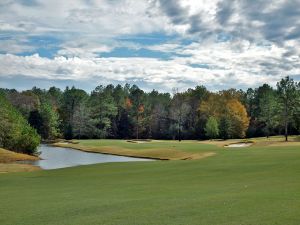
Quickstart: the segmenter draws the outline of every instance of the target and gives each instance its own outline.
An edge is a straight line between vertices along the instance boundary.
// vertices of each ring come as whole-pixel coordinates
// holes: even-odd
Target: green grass
[[[100,143],[129,148],[134,148],[138,151],[155,146],[175,146],[178,151],[195,152],[201,152],[214,151],[216,155],[198,160],[180,160],[145,162],[113,163],[84,166],[48,171],[38,171],[27,173],[0,174],[0,224],[34,225],[63,224],[78,225],[87,224],[116,225],[226,225],[300,225],[299,213],[300,207],[300,148],[296,145],[277,146],[267,145],[255,145],[251,147],[239,149],[226,149],[210,144],[204,144],[197,142],[185,142],[177,144],[169,141],[158,143],[153,143],[140,149],[136,147],[146,144],[127,145],[120,141],[111,141],[107,140]],[[87,146],[99,145],[97,141],[84,141]]]
[[[180,142],[176,141],[159,141],[153,140],[149,142],[138,143],[134,143],[123,140],[81,140],[74,142],[70,143],[64,142],[59,143],[55,143],[54,146],[64,147],[68,147],[90,152],[94,152],[105,153],[109,154],[130,156],[147,158],[160,159],[174,160],[183,159],[199,159],[213,155],[216,151],[222,149],[217,146],[210,143],[209,144],[201,143],[198,141],[184,141]]]

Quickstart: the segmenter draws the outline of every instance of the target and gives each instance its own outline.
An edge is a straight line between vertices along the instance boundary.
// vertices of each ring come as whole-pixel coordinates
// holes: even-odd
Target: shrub
[[[2,147],[13,151],[31,154],[35,153],[37,148],[40,143],[40,137],[37,133],[35,129],[31,127],[28,123],[16,109],[6,100],[4,96],[0,92],[0,147]]]

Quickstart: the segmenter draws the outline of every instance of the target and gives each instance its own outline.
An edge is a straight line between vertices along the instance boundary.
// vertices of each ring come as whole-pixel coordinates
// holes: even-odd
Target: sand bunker
[[[141,139],[139,140],[127,140],[127,142],[134,143],[138,143],[142,144],[143,143],[148,143],[152,141],[150,140],[144,139],[146,140]]]
[[[236,148],[245,147],[249,147],[253,144],[251,143],[233,143],[235,144],[230,144],[223,147]]]

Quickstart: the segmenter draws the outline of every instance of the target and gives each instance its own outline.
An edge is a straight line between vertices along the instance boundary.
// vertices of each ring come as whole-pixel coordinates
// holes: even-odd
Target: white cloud
[[[251,45],[248,41],[241,40],[239,41],[217,43],[213,42],[207,42],[205,46],[201,43],[193,43],[189,45],[179,47],[176,45],[167,46],[162,48],[169,51],[171,47],[178,48],[177,52],[189,56],[181,57],[175,57],[169,60],[164,60],[152,58],[106,58],[92,57],[86,58],[58,56],[53,59],[43,58],[36,54],[31,56],[0,55],[0,75],[12,76],[19,75],[31,76],[36,78],[84,81],[98,79],[106,82],[141,82],[145,88],[154,86],[163,91],[169,91],[174,87],[186,88],[198,85],[205,85],[214,90],[221,88],[233,87],[238,88],[253,87],[266,83],[273,85],[282,77],[286,75],[291,75],[300,74],[299,59],[293,56],[284,58],[287,65],[280,63],[286,50],[275,45]]]
[[[28,40],[23,38],[19,38],[17,39],[1,40],[0,43],[0,51],[7,52],[11,52],[9,53],[16,54],[26,52],[33,52],[35,49],[35,47],[28,44]]]
[[[80,33],[80,35],[96,35],[109,37],[124,34],[133,34],[149,32],[156,32],[161,31],[166,24],[166,17],[157,13],[158,9],[153,7],[146,1],[123,0],[117,1],[107,1],[103,0],[97,1],[67,0],[63,1],[57,0],[48,1],[40,0],[36,0],[35,4],[28,6],[15,2],[8,3],[1,7],[0,19],[6,22],[6,29],[10,28],[15,31],[16,18],[24,23],[34,23],[34,29],[26,28],[28,32],[39,34],[45,30],[54,31]]]
[[[0,31],[26,31],[23,27],[19,27],[14,25],[15,24],[10,24],[3,22],[0,21]]]
[[[0,49],[2,53],[9,53],[0,55],[0,77],[21,75],[46,79],[75,80],[83,80],[88,81],[96,78],[103,81],[112,82],[139,82],[146,87],[155,87],[162,90],[169,90],[173,87],[178,86],[186,88],[200,84],[204,84],[211,89],[216,89],[232,87],[241,88],[267,83],[273,85],[284,75],[300,75],[300,0],[255,1],[239,0],[228,1],[222,0],[121,0],[117,1],[103,0],[93,0],[89,1],[79,0],[58,0],[46,1],[42,0],[28,1],[11,1],[7,0],[0,3],[0,25],[1,37],[9,37],[0,41]],[[29,56],[17,56],[12,54],[27,52],[35,52],[38,44],[27,41],[30,36],[53,37],[58,39],[56,57],[52,59],[41,57],[37,54]],[[124,58],[101,58],[101,55],[121,47],[125,47],[135,50],[145,49],[167,53],[171,59],[134,57]],[[166,35],[177,34],[176,38],[157,43],[146,44],[129,41],[125,37],[154,34],[161,33]]]

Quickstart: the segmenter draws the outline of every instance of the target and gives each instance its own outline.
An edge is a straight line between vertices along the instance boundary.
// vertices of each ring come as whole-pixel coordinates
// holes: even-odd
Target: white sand
[[[223,147],[230,147],[237,148],[244,147],[248,147],[252,145],[252,143],[237,143],[233,144],[230,144],[226,146]]]

